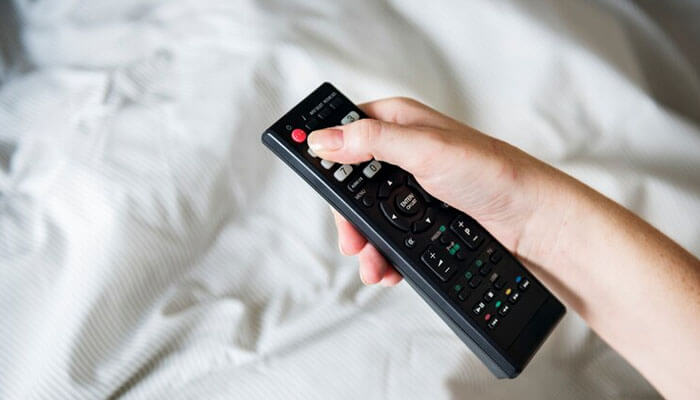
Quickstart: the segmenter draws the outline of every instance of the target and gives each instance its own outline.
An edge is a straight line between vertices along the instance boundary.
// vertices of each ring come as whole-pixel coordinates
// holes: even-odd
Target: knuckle
[[[359,139],[360,145],[365,146],[371,145],[371,144],[376,142],[379,138],[383,129],[383,124],[381,121],[373,119],[362,119],[357,122],[359,130],[360,135]]]

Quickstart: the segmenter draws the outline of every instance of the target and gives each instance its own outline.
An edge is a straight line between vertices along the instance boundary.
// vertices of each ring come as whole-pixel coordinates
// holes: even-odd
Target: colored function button
[[[363,170],[363,174],[368,178],[372,178],[381,169],[382,165],[379,161],[375,160],[372,160]]]
[[[484,316],[484,320],[486,321],[490,321],[488,320],[491,319],[491,315],[492,314],[488,313]]]
[[[505,291],[505,295],[507,296],[511,294],[510,293],[512,292],[512,289],[511,288],[507,288]]]
[[[498,300],[500,301],[496,301],[495,306],[496,309],[500,308],[501,304],[502,306],[502,301]]]
[[[522,279],[522,278],[519,274],[517,277],[516,275],[515,282],[516,284],[520,282]]]
[[[297,128],[297,129],[292,130],[291,135],[292,139],[297,143],[301,143],[305,141],[307,135],[305,131],[301,129]]]

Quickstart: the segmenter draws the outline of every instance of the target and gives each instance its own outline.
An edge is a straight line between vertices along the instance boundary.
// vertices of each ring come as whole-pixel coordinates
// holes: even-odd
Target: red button
[[[298,143],[303,143],[306,138],[307,135],[305,131],[299,128],[295,129],[291,132],[291,136],[294,141]]]
[[[487,322],[491,317],[491,314],[486,314],[484,318]]]

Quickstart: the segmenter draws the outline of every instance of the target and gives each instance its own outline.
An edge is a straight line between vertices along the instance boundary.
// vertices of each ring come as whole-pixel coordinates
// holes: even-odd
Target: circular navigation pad
[[[395,198],[395,203],[397,210],[404,214],[408,216],[412,216],[418,214],[422,212],[423,207],[418,198],[416,194],[411,190],[407,188],[402,188],[397,194]]]

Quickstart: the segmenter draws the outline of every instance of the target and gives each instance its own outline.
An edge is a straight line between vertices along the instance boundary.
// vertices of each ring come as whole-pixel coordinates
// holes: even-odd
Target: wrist
[[[579,214],[577,210],[581,210],[586,197],[584,193],[588,188],[573,178],[549,166],[545,168],[536,170],[527,184],[533,191],[532,197],[534,202],[531,213],[525,222],[517,244],[514,250],[519,257],[550,274],[557,275],[563,271],[554,268],[561,266],[562,262],[556,254],[568,253],[562,246],[566,246],[568,233],[578,222]]]

